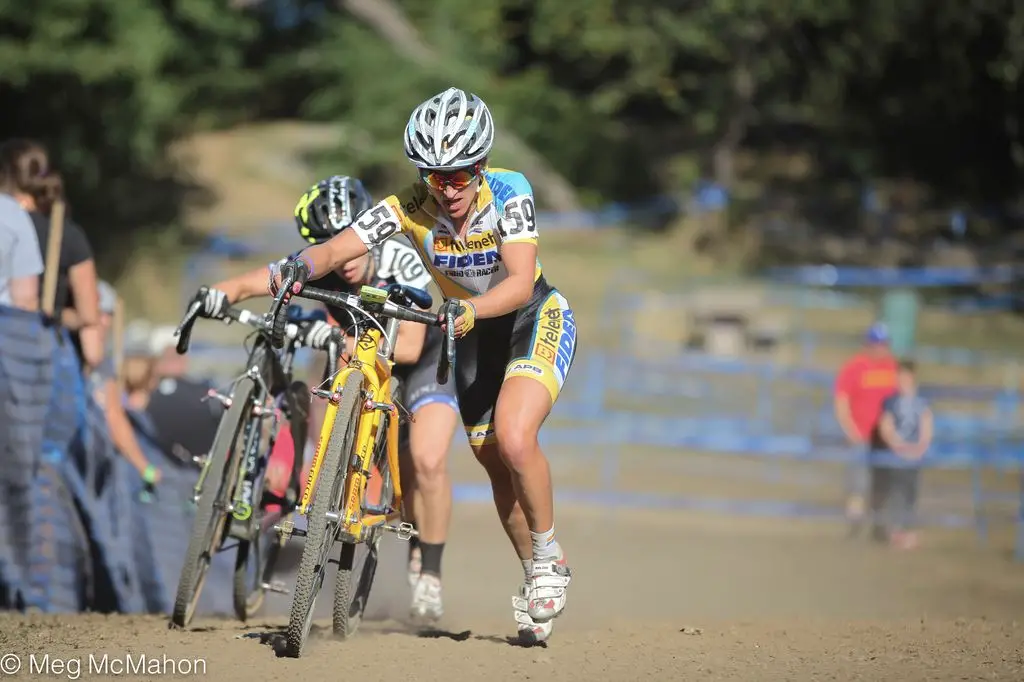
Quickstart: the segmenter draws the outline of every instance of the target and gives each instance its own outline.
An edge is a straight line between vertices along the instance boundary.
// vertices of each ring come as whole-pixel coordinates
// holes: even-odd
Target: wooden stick
[[[60,256],[64,225],[65,205],[62,200],[57,200],[53,205],[50,216],[50,229],[47,246],[41,303],[41,309],[47,317],[52,318],[55,307],[56,290],[60,264]]]
[[[124,389],[123,363],[124,357],[124,302],[122,297],[115,295],[115,307],[112,319],[111,332],[113,336],[112,343],[113,356],[117,383],[122,390]]]

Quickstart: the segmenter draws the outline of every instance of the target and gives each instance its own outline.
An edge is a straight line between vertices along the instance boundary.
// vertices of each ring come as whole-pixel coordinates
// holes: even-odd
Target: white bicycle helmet
[[[485,103],[475,95],[456,88],[450,88],[418,105],[411,114],[405,133],[405,152],[411,162],[421,169],[438,170],[453,170],[473,165],[487,156],[493,145],[494,129],[492,117]]]

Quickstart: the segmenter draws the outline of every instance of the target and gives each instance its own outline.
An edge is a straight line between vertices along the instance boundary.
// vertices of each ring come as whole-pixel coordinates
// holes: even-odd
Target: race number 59
[[[384,241],[397,232],[399,228],[398,223],[393,217],[388,205],[382,203],[365,212],[356,222],[355,226],[369,236],[372,243],[378,244]]]
[[[523,196],[512,200],[505,205],[503,236],[514,236],[525,232],[530,235],[536,231],[536,216],[533,198],[529,196]]]

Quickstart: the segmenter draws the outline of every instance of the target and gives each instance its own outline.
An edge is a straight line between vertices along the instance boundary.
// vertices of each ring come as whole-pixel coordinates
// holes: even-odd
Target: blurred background
[[[843,519],[843,470],[853,457],[833,414],[835,372],[858,351],[872,322],[888,323],[894,355],[913,358],[936,419],[936,436],[925,460],[920,509],[924,525],[950,527],[1024,558],[1020,340],[1024,326],[1019,256],[1024,250],[1024,5],[1012,0],[825,0],[796,3],[720,0],[696,3],[601,0],[334,0],[152,0],[34,0],[0,7],[0,131],[42,142],[63,178],[69,217],[85,229],[101,276],[115,286],[129,332],[121,355],[171,360],[167,336],[196,288],[289,253],[299,244],[290,215],[301,192],[327,174],[358,175],[377,198],[415,179],[400,142],[402,129],[414,105],[451,84],[482,96],[494,113],[498,132],[491,164],[524,172],[541,206],[541,256],[548,278],[573,303],[580,333],[579,354],[565,390],[543,434],[563,501],[606,508],[697,509],[744,515]],[[201,386],[187,400],[238,374],[245,355],[242,330],[200,322],[186,366],[143,370]],[[459,435],[451,461],[460,501],[490,499],[483,478]],[[145,442],[152,460],[170,472],[168,446]],[[168,563],[163,581],[173,591],[178,570]],[[195,472],[181,465],[182,492]]]

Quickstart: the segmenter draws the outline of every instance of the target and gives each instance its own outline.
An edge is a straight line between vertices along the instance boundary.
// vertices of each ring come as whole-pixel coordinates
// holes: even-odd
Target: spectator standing
[[[43,259],[31,219],[13,197],[16,171],[0,160],[0,608],[23,608],[30,597],[32,536],[28,525],[33,522],[34,479],[44,444],[53,377],[52,338],[46,334],[40,317],[39,276],[43,270]]]
[[[0,157],[0,305],[33,312],[39,310],[39,278],[43,271],[43,258],[37,236],[30,218],[12,195],[17,191],[15,169],[9,167],[5,160]]]
[[[65,216],[62,227],[52,316],[69,331],[80,363],[91,370],[99,365],[103,358],[103,333],[99,326],[98,279],[91,246],[83,229]],[[28,211],[34,225],[41,251],[46,254],[51,238],[51,213],[55,202],[64,200],[63,178],[51,167],[45,147],[31,140],[15,139],[6,141],[0,148],[0,156],[8,166],[16,169],[16,189],[14,195],[23,208]]]
[[[116,308],[117,296],[112,286],[102,280],[99,284],[100,298],[100,327],[104,335],[107,349],[99,366],[88,374],[88,384],[97,402],[103,409],[112,443],[116,449],[136,470],[147,487],[155,486],[160,480],[161,474],[159,469],[148,461],[135,436],[134,430],[125,410],[123,395],[116,374],[113,355],[110,349],[112,345],[112,323]]]
[[[147,396],[143,408],[155,429],[161,449],[178,460],[191,464],[195,456],[206,456],[213,441],[223,408],[219,401],[209,399],[210,382],[197,380],[187,377],[187,359],[177,353],[173,327],[160,326],[153,329],[150,338],[150,351],[153,358],[154,388]]]
[[[852,533],[858,532],[862,525],[870,482],[868,463],[868,451],[881,415],[883,402],[896,391],[897,362],[889,346],[890,334],[884,324],[876,323],[866,332],[864,348],[843,364],[838,374],[834,392],[834,413],[852,452],[853,459],[847,468],[846,483],[846,515]]]
[[[875,539],[886,542],[899,549],[910,549],[917,546],[917,536],[914,529],[921,461],[931,444],[934,430],[933,413],[927,401],[919,395],[915,367],[911,360],[900,361],[897,377],[898,391],[884,400],[878,430],[872,443],[871,462],[871,484]]]

